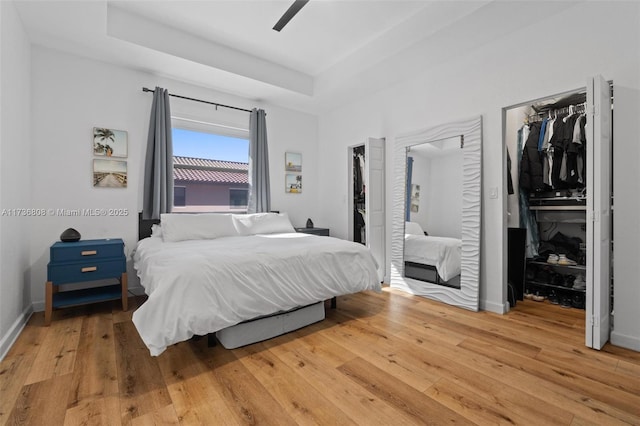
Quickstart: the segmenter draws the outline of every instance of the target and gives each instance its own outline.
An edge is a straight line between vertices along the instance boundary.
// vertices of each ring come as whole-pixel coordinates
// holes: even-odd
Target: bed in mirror
[[[391,287],[475,311],[478,311],[479,273],[481,168],[481,117],[447,124],[402,135],[396,138],[394,158],[391,272]]]

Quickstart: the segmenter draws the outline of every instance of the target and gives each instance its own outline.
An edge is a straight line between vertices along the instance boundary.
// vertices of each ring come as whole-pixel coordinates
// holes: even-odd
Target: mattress
[[[194,335],[204,335],[222,330],[248,320],[316,303],[336,296],[368,290],[381,291],[375,261],[367,248],[360,244],[334,238],[300,233],[223,237],[210,240],[194,240],[175,242],[165,242],[159,237],[146,238],[138,243],[134,255],[134,267],[148,298],[133,314],[133,322],[152,356],[159,355],[170,345],[188,339]]]
[[[404,261],[424,264],[436,267],[438,273],[443,281],[448,281],[461,273],[461,240],[453,238],[409,234],[405,234],[404,249]]]

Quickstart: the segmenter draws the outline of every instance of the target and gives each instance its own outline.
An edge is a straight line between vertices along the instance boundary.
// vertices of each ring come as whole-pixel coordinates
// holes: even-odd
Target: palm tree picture
[[[93,145],[94,155],[106,156],[127,157],[127,131],[114,130],[106,128],[99,128],[95,127],[93,130]]]

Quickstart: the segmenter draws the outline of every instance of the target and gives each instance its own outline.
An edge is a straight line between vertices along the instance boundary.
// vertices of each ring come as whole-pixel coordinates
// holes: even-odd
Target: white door
[[[611,322],[610,317],[610,268],[611,246],[611,95],[609,83],[600,76],[588,79],[587,90],[587,109],[588,113],[586,130],[587,144],[586,150],[587,162],[587,240],[586,315],[586,346],[600,350],[609,339]]]
[[[385,183],[384,176],[384,139],[379,139],[369,138],[365,146],[365,181],[367,185],[365,189],[366,223],[365,229],[367,245],[371,251],[378,265],[378,274],[381,282],[385,274],[385,213],[384,204]]]

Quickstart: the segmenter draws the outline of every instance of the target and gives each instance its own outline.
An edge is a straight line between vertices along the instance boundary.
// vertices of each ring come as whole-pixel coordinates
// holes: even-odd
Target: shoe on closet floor
[[[559,256],[558,254],[558,259],[556,263],[559,265],[568,266],[576,266],[577,264],[578,263],[574,261],[568,258],[567,258],[566,254],[560,254]]]
[[[559,260],[559,256],[556,254],[550,254],[547,259],[547,263],[552,264],[558,264]]]
[[[548,296],[548,298],[549,302],[556,305],[559,304],[559,298],[557,294],[556,294],[554,290],[551,290],[551,291]]]

